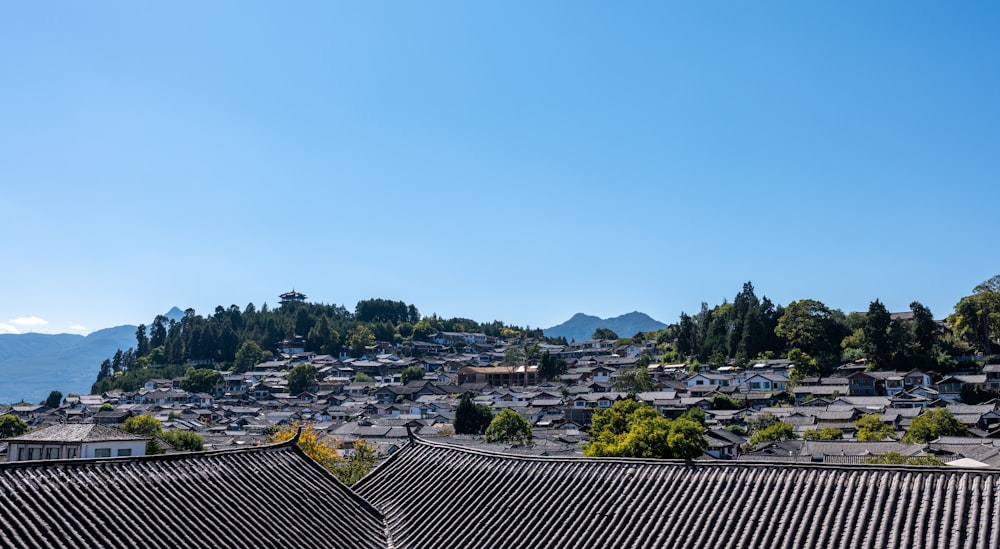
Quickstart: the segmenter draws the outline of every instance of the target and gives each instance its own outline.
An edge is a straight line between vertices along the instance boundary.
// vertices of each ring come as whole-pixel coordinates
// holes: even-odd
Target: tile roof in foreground
[[[927,467],[773,464],[738,462],[690,462],[620,459],[557,458],[505,455],[416,439],[353,487],[359,494],[384,512],[395,547],[583,547],[991,547],[1000,547],[1000,471]]]
[[[109,459],[18,462],[0,464],[0,488],[4,497],[0,510],[0,547],[323,547],[384,548],[390,546],[381,514],[291,443],[249,449]]]

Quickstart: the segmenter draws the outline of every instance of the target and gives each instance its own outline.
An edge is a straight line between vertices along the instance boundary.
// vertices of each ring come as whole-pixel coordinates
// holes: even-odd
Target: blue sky
[[[746,280],[778,304],[809,297],[845,311],[864,310],[875,297],[899,311],[918,299],[943,318],[975,285],[999,273],[996,213],[1000,184],[1000,5],[992,2],[352,2],[171,2],[40,2],[0,4],[0,251],[0,331],[87,332],[116,325],[144,323],[175,305],[209,314],[216,305],[276,304],[278,294],[294,287],[315,301],[353,306],[360,299],[380,297],[415,304],[422,313],[549,328],[580,312],[607,317],[640,309],[663,322],[734,297]]]

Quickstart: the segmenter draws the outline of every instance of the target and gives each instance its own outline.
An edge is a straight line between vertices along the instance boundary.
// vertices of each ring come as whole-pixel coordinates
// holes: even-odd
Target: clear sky
[[[843,311],[864,310],[875,297],[897,312],[917,299],[942,318],[977,284],[999,273],[997,204],[1000,197],[1000,6],[997,2],[717,2],[466,2],[239,2],[2,2],[0,11],[0,332],[87,332],[116,325],[146,323],[175,305],[208,315],[217,305],[276,304],[278,294],[295,288],[317,302],[354,306],[359,299],[384,298],[415,304],[422,313],[549,328],[579,311],[607,318],[637,309],[665,322],[734,297],[746,280],[778,304],[811,297]]]

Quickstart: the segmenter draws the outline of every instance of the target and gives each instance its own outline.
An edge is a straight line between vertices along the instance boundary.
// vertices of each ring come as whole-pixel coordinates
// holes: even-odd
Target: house
[[[5,439],[8,444],[8,461],[58,460],[62,459],[140,456],[145,455],[145,447],[149,437],[135,435],[98,423],[89,424],[57,424],[19,436]]]
[[[775,373],[754,373],[745,380],[744,385],[751,391],[783,391],[786,389],[789,379],[783,375]]]

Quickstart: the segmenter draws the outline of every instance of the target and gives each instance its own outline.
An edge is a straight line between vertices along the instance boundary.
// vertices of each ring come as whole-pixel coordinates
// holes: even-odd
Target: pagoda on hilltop
[[[306,295],[295,291],[294,288],[291,292],[287,292],[279,295],[280,301],[280,305],[283,306],[291,304],[304,303],[307,297]]]

